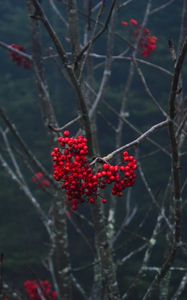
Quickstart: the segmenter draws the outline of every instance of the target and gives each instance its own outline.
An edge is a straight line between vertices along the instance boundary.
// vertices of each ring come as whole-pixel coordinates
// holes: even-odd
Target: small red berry
[[[107,201],[106,199],[102,199],[101,201],[104,205],[105,203],[106,205]]]
[[[69,137],[70,133],[68,130],[67,130],[63,132],[64,137]],[[68,141],[67,139],[66,141]]]
[[[138,21],[135,19],[130,19],[130,24],[134,26],[137,26],[138,25]]]
[[[126,27],[130,24],[126,21],[122,21],[121,24],[122,26]]]

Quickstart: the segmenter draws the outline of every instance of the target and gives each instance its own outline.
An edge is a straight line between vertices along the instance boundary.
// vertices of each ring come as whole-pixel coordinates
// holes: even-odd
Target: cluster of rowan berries
[[[46,299],[57,300],[57,292],[52,290],[52,285],[46,280],[43,281],[39,280],[40,281],[32,280],[27,280],[26,282],[25,280],[24,287],[26,292],[29,299],[34,300],[39,300]]]
[[[43,173],[42,172],[38,172],[32,177],[32,181],[36,184],[37,184],[38,188],[47,188],[51,185],[50,184],[49,180],[45,179],[45,177]]]
[[[19,65],[20,66],[24,67],[25,69],[29,69],[33,66],[32,65],[31,61],[27,58],[13,51],[10,51],[10,56],[12,60],[13,61]],[[9,48],[12,48],[20,51],[25,53],[26,52],[25,48],[21,45],[13,44],[9,46],[11,47]]]
[[[112,194],[115,196],[122,196],[122,193],[125,188],[133,186],[135,184],[136,176],[135,171],[137,168],[137,163],[136,159],[132,156],[129,155],[127,151],[126,150],[123,154],[123,159],[126,164],[127,165],[119,165],[113,166],[108,164],[104,164],[101,169],[97,174],[98,177],[102,179],[100,185],[101,189],[105,189],[107,185],[113,183]]]
[[[123,21],[122,20],[121,25],[125,27],[129,27],[130,25],[131,31],[133,27],[133,37],[137,38],[139,35],[141,30],[142,30],[142,35],[138,46],[142,56],[145,57],[149,57],[151,53],[155,51],[157,47],[157,37],[153,36],[148,28],[141,29],[143,28],[139,25],[137,20],[135,19],[130,19],[130,21],[129,22],[125,21]],[[132,31],[131,32],[132,34]]]
[[[95,171],[88,161],[88,152],[87,139],[81,135],[76,138],[70,136],[70,131],[64,131],[63,136],[58,138],[59,147],[54,148],[52,154],[54,172],[53,174],[54,180],[62,182],[62,189],[66,190],[67,201],[73,210],[76,210],[80,204],[86,201],[92,204],[96,203],[97,198],[101,198],[101,201],[104,205],[107,201],[101,194],[101,190],[104,190],[109,184],[113,184],[112,191],[112,195],[121,196],[124,189],[134,185],[136,177],[135,171],[137,167],[137,163],[134,157],[129,155],[127,151],[123,153],[125,165],[117,166],[113,166],[108,163],[100,164]]]

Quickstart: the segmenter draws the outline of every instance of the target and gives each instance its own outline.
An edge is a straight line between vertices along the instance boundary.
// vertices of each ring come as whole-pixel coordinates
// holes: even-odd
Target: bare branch
[[[181,233],[181,201],[182,201],[181,197],[180,174],[180,168],[179,170],[180,163],[178,151],[178,147],[175,134],[175,129],[174,125],[172,121],[173,121],[176,115],[176,111],[175,102],[180,74],[183,64],[187,49],[187,38],[186,38],[176,63],[175,71],[172,82],[171,86],[171,90],[169,100],[169,114],[170,118],[169,127],[169,132],[171,145],[172,157],[173,185],[174,183],[174,194],[173,198],[174,204],[175,220],[174,239],[168,256],[163,264],[159,273],[155,277],[153,281],[149,287],[143,299],[144,300],[150,299],[153,291],[159,284],[163,279],[169,270],[175,258],[178,245],[180,241]]]
[[[104,100],[103,102],[107,108],[111,111],[117,116],[121,118],[123,121],[124,122],[132,129],[137,133],[141,135],[144,134],[132,124],[128,121],[125,115],[121,116],[119,116],[118,112],[116,112],[116,110],[108,103]],[[159,149],[164,153],[168,155],[169,157],[170,155],[170,154],[166,149],[156,142],[149,137],[147,137],[147,140],[157,147]]]
[[[69,63],[65,50],[61,42],[47,18],[45,14],[38,1],[36,0],[31,0],[36,10],[36,16],[40,18],[40,19],[43,23],[55,46],[57,51],[59,54],[61,58],[65,68],[75,89],[78,99],[79,106],[80,108],[83,125],[88,141],[90,151],[93,151],[92,131],[91,128],[90,119],[89,119],[87,106],[82,92],[81,87],[77,80],[72,67]]]
[[[10,51],[11,52],[18,54],[22,57],[26,58],[27,59],[32,62],[32,56],[24,52],[12,47],[13,46],[9,45],[2,41],[0,41],[0,47],[1,47]]]
[[[72,276],[72,280],[75,286],[80,293],[82,298],[83,299],[87,300],[88,299],[88,295],[87,297],[86,292],[80,284],[77,279],[73,274]]]
[[[124,114],[126,109],[127,101],[130,89],[133,81],[134,73],[134,69],[135,67],[133,61],[135,61],[138,51],[138,46],[142,36],[143,32],[143,30],[148,20],[149,13],[151,8],[152,1],[150,0],[147,3],[144,15],[143,21],[141,25],[141,28],[138,34],[137,38],[135,42],[134,49],[132,55],[133,60],[130,63],[130,65],[127,80],[125,85],[123,94],[121,104],[118,122],[116,136],[116,148],[118,148],[120,147],[122,143],[122,139],[124,124],[123,120],[121,118]]]
[[[187,281],[187,272],[186,272],[182,279],[180,284],[177,290],[174,295],[171,299],[172,300],[178,300],[184,291],[186,287]]]
[[[119,6],[119,8],[123,7],[127,5],[133,1],[135,0],[128,0],[124,2]]]
[[[152,133],[159,129],[169,125],[169,121],[170,122],[167,118],[166,120],[155,125],[154,125],[148,130],[139,137],[133,141],[127,144],[120,147],[107,155],[108,156],[106,156],[102,158],[106,161],[110,160],[116,155],[120,153],[126,149],[127,149],[133,146],[136,146],[144,140]]]
[[[127,260],[131,259],[131,257],[132,257],[144,250],[147,246],[147,243],[144,244],[138,248],[132,251],[127,255],[117,262],[118,267],[122,266],[125,262],[126,263]]]
[[[113,1],[109,14],[105,23],[101,30],[93,37],[81,51],[79,55],[77,57],[77,62],[81,59],[83,55],[88,49],[89,47],[90,49],[90,45],[93,45],[98,38],[104,33],[107,28],[108,25],[114,8],[117,0],[113,0]],[[100,16],[100,15],[102,12],[102,8],[101,6],[101,10],[98,15],[98,21],[95,23],[97,24],[99,20]]]
[[[99,89],[97,93],[97,95],[91,109],[90,108],[89,114],[91,118],[93,117],[99,103],[103,97],[105,93],[106,87],[111,74],[112,55],[112,54],[114,46],[114,27],[115,23],[116,11],[115,6],[112,15],[108,33],[107,50],[105,64],[105,68],[103,72],[103,75]]]
[[[62,15],[54,2],[54,0],[49,0],[49,2],[54,11],[59,18],[65,26],[67,28],[68,27],[68,23]]]
[[[54,187],[58,187],[52,178],[43,166],[39,161],[34,155],[24,141],[16,128],[14,124],[12,124],[8,117],[6,113],[3,109],[4,108],[0,107],[0,116],[3,120],[10,131],[16,139],[19,145],[20,145],[27,157],[30,161],[37,169],[38,170],[40,170],[50,182]]]
[[[0,162],[3,168],[6,172],[10,175],[11,179],[17,183],[19,187],[29,199],[39,215],[42,221],[42,222],[46,229],[50,237],[52,236],[51,234],[51,230],[49,225],[49,221],[45,213],[37,200],[33,195],[28,186],[21,181],[5,160],[1,154],[0,155]]]
[[[170,0],[168,1],[164,4],[158,7],[153,9],[150,11],[150,15],[151,15],[160,11],[171,5],[175,0]]]
[[[69,23],[68,21],[70,43],[71,45],[72,51],[73,61],[75,61],[77,56],[80,51],[80,46],[79,27],[79,23],[77,11],[77,0],[68,0],[67,3],[68,1],[67,8],[68,6]]]
[[[76,123],[76,122],[80,120],[81,116],[77,116],[77,117],[67,123],[61,127],[60,128],[56,128],[50,125],[51,124],[48,125],[50,129],[54,131],[55,132],[61,132],[65,129]]]
[[[122,300],[127,299],[129,295],[130,295],[132,291],[138,283],[140,278],[143,274],[145,269],[148,265],[153,248],[157,242],[157,237],[160,231],[162,224],[163,218],[162,213],[160,213],[157,218],[157,220],[153,231],[145,252],[142,264],[135,279],[128,289],[127,292],[124,293],[122,297]]]
[[[159,103],[153,95],[149,88],[143,73],[138,65],[136,60],[134,61],[138,74],[139,75],[141,80],[146,92],[153,102],[158,109],[160,110],[164,117],[168,117],[167,113],[164,110],[160,105]]]

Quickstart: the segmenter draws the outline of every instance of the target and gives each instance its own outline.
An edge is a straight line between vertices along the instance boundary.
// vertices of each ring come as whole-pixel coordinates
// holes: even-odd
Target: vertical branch
[[[3,267],[4,257],[3,253],[2,252],[0,255],[0,297],[3,293],[3,283],[4,277],[3,279],[4,273]]]
[[[181,130],[183,127],[185,131],[187,128],[187,123],[185,117],[184,111],[185,107],[185,101],[183,93],[182,84],[183,86],[183,79],[181,75],[180,76],[180,93],[179,93],[177,98],[178,98],[179,105],[178,103],[178,109],[180,113],[178,117],[178,122],[180,127],[181,125]],[[180,34],[179,43],[179,52],[184,42],[187,35],[187,0],[183,0],[183,4],[181,22]],[[181,131],[179,135],[178,141],[179,143],[179,149],[181,149],[186,137],[186,134],[185,134]]]
[[[62,22],[66,28],[67,26],[68,28],[68,24],[66,20],[60,12],[57,7],[55,3],[54,4],[54,0],[49,0],[49,2],[53,10]]]
[[[160,286],[160,295],[159,300],[167,300],[169,295],[170,280],[171,278],[171,270],[170,270],[165,277],[162,282]]]
[[[147,22],[148,17],[150,12],[151,6],[151,1],[152,0],[148,1],[144,16],[144,17],[141,28],[142,28],[139,34],[135,44],[134,49],[132,56],[133,60],[130,64],[129,72],[126,84],[124,90],[122,102],[120,112],[119,114],[120,116],[117,128],[116,141],[116,148],[118,148],[120,147],[122,142],[123,128],[123,122],[121,118],[124,116],[126,107],[127,100],[129,92],[132,82],[134,74],[134,69],[135,67],[133,62],[136,58],[138,50],[138,45],[143,31],[142,31],[145,26]]]
[[[86,84],[90,83],[89,84],[90,86],[94,86],[95,84],[94,72],[93,65],[93,57],[89,54],[86,61],[85,59],[86,73],[86,82],[85,79],[85,75],[82,83],[84,96],[86,101],[88,105],[88,107],[90,107],[94,97],[92,92],[87,88]],[[85,10],[86,20],[84,34],[84,44],[88,42],[91,38],[92,34],[92,28],[91,24],[92,12],[92,0],[88,0],[90,1],[85,1],[84,6]],[[89,116],[91,123],[92,129],[93,143],[94,151],[94,155],[97,155],[99,152],[99,146],[98,144],[97,133],[96,118],[91,118],[90,113],[89,111]],[[80,63],[80,68],[82,68],[81,64]]]
[[[117,279],[116,276],[116,272],[114,263],[112,255],[112,250],[107,237],[105,225],[103,216],[100,205],[97,205],[92,208],[94,224],[96,236],[96,244],[99,248],[98,249],[99,259],[101,263],[102,275],[102,286],[104,295],[107,295],[107,299],[110,300],[120,300],[120,298]]]
[[[170,119],[169,126],[169,134],[171,146],[171,150],[172,160],[171,164],[173,179],[173,195],[174,217],[174,234],[172,244],[168,255],[161,268],[159,273],[155,277],[153,281],[147,291],[143,299],[144,300],[150,299],[152,294],[154,290],[160,283],[166,275],[175,259],[177,248],[179,244],[181,235],[181,204],[182,200],[181,196],[180,173],[180,161],[178,149],[178,144],[177,142],[174,121],[176,117],[176,97],[178,90],[178,85],[180,77],[181,70],[183,65],[187,50],[187,37],[184,43],[180,54],[176,63],[175,70],[171,86],[171,89],[169,99],[169,115]]]
[[[132,55],[132,60],[130,63],[129,71],[128,75],[123,94],[121,106],[119,114],[118,124],[116,130],[116,149],[120,148],[122,141],[123,133],[124,123],[123,119],[125,115],[126,106],[129,93],[133,81],[135,70],[135,66],[134,62],[136,58],[138,51],[138,46],[143,32],[143,28],[144,28],[148,20],[149,15],[151,7],[152,1],[148,1],[145,12],[140,32],[135,43],[134,48]],[[117,205],[113,203],[113,215],[115,215],[117,207]],[[116,159],[116,163],[120,162],[118,161],[120,160]],[[114,220],[115,222],[115,218],[114,216]]]
[[[46,16],[42,8],[37,0],[31,0],[34,6],[35,10],[35,18],[39,18],[45,26],[46,30],[51,38],[62,61],[69,77],[73,86],[75,90],[81,115],[82,125],[86,133],[86,137],[87,137],[91,157],[93,154],[93,138],[92,134],[90,118],[89,118],[87,105],[80,85],[75,75],[73,68],[69,63],[65,50],[60,40],[57,35]]]
[[[96,264],[95,273],[95,280],[98,279],[97,281],[98,285],[100,283],[103,291],[99,291],[108,297],[107,299],[115,300],[120,299],[118,284],[116,276],[116,271],[113,259],[112,248],[107,235],[107,229],[105,223],[103,212],[99,203],[97,206],[93,207],[92,212],[94,222],[95,232],[95,243],[97,250],[98,255],[98,259],[100,262],[100,266]],[[107,84],[111,73],[112,54],[114,45],[114,29],[116,14],[116,5],[117,1],[113,1],[113,7],[111,13],[109,30],[108,34],[107,49],[107,54],[105,62],[105,68],[103,73],[103,77],[101,82],[100,87],[94,102],[89,113],[90,118],[93,119],[99,103],[102,99],[105,93]],[[98,296],[103,297],[101,295],[97,295],[96,300]],[[92,44],[91,42],[88,51]]]
[[[44,73],[42,55],[42,51],[40,39],[39,23],[37,22],[39,21],[34,18],[30,18],[31,31],[32,39],[32,52],[33,64],[38,92],[39,97],[41,106],[41,109],[44,121],[44,124],[48,132],[49,130],[49,124],[56,128],[57,124],[55,113],[52,105],[50,100],[50,96],[49,96],[47,84],[44,77]],[[33,6],[32,1],[28,0],[27,1],[28,12],[29,16],[32,16],[33,12]]]
[[[111,19],[108,32],[107,44],[106,57],[105,62],[105,66],[100,86],[95,100],[89,113],[90,117],[92,118],[95,113],[98,106],[98,105],[104,96],[106,91],[107,84],[111,75],[112,56],[113,52],[114,44],[114,31],[115,27],[116,11],[116,7],[114,7],[111,17]]]
[[[68,21],[69,27],[69,34],[72,51],[73,60],[74,62],[77,56],[80,51],[80,47],[79,28],[79,23],[77,11],[77,1],[75,0],[68,0],[68,5],[67,3],[68,8],[69,22]]]
[[[152,252],[153,248],[156,244],[158,235],[161,229],[162,224],[163,220],[163,212],[161,211],[158,215],[156,223],[154,228],[146,250],[143,259],[142,264],[135,279],[131,285],[128,289],[126,293],[125,292],[122,298],[123,300],[126,299],[130,296],[134,289],[138,284],[141,277],[143,276],[147,266],[148,266]]]
[[[95,225],[96,239],[96,244],[99,248],[98,250],[101,260],[102,272],[103,270],[104,285],[108,295],[108,299],[115,300],[119,299],[119,295],[118,286],[116,279],[114,264],[113,263],[112,252],[109,246],[107,239],[106,231],[104,221],[104,217],[101,210],[101,206],[96,206],[93,210],[93,216]],[[58,52],[61,57],[68,74],[75,89],[77,93],[78,98],[81,110],[82,117],[84,124],[84,128],[86,131],[86,135],[88,139],[89,148],[92,153],[94,152],[90,121],[86,104],[85,99],[80,86],[78,83],[74,73],[72,69],[68,64],[68,60],[67,60],[65,51],[61,43],[42,10],[37,0],[32,0],[38,14],[44,24],[54,43]]]
[[[181,46],[182,47],[183,44],[186,36],[187,36],[187,0],[183,0],[183,6],[182,10],[181,25],[180,31],[179,44],[179,50]]]
[[[85,52],[85,55],[83,59],[81,64],[79,78],[79,82],[81,82],[83,76],[83,72],[88,59],[89,59],[89,55],[92,48],[94,44],[95,40],[96,31],[99,23],[99,21],[102,15],[104,7],[104,3],[102,3],[102,4],[97,15],[96,21],[93,30],[91,30],[90,21],[90,7],[91,3],[90,2],[88,8],[87,6],[88,12],[88,23],[89,21],[87,28],[88,29],[87,33],[90,32],[89,33],[89,40],[86,45],[83,49],[82,48],[79,54],[78,54],[76,62],[79,62]],[[88,39],[88,34],[84,37],[87,37]],[[86,39],[85,40],[86,42]]]
[[[54,204],[54,211],[53,216],[54,220],[52,246],[53,252],[52,261],[54,265],[52,269],[51,269],[54,280],[58,284],[59,296],[66,300],[71,299],[71,289],[70,268],[70,264],[68,246],[67,226],[67,222],[66,218],[64,214],[65,206],[63,196],[58,194]],[[33,62],[36,79],[38,90],[44,121],[45,126],[48,131],[49,129],[49,124],[53,127],[57,127],[57,122],[54,110],[50,100],[46,81],[45,80],[44,75],[41,46],[38,20],[36,18],[32,18],[31,21],[32,42],[33,48]],[[32,1],[28,0],[28,10],[30,15],[33,14],[34,7]],[[69,270],[66,272],[63,270]]]
[[[60,298],[67,300],[72,299],[72,288],[71,271],[68,239],[67,224],[67,220],[65,214],[65,205],[63,201],[59,197],[56,201],[53,207],[53,211],[54,239],[54,243],[51,255],[54,271],[55,277],[58,284],[59,293]]]
[[[113,52],[114,44],[114,33],[116,17],[116,12],[117,14],[116,8],[113,12],[111,19],[108,35],[107,48],[107,52],[105,64],[105,68],[99,91],[98,90],[97,96],[93,105],[90,113],[92,113],[93,114],[102,98],[105,94],[105,90],[109,79],[111,75],[112,56]],[[116,218],[115,212],[116,210],[116,202],[113,198],[115,197],[111,196],[111,202],[108,217],[108,226],[107,231],[109,239],[110,238],[112,238],[114,234],[114,230]]]

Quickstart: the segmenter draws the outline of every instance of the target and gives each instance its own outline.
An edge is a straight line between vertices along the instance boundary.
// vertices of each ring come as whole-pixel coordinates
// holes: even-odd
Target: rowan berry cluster
[[[106,189],[108,185],[112,184],[112,194],[116,196],[122,196],[123,189],[134,185],[136,177],[135,171],[137,167],[137,163],[134,157],[129,155],[126,151],[123,154],[125,165],[113,166],[108,163],[100,164],[96,167],[91,166],[88,160],[88,152],[87,139],[82,136],[78,136],[77,138],[71,137],[69,131],[64,131],[63,136],[58,138],[59,147],[54,148],[52,154],[54,172],[53,175],[54,179],[62,183],[61,188],[66,191],[67,202],[73,210],[76,210],[81,203],[87,202],[93,204],[100,198],[102,203],[104,204],[108,201],[102,196],[102,190]]]
[[[130,21],[129,22],[125,21],[122,21],[121,24],[122,26],[131,28],[130,29],[131,37],[136,38],[139,36],[140,32],[141,31],[142,31],[141,35],[142,34],[138,47],[142,56],[144,57],[148,57],[152,54],[151,53],[155,51],[157,47],[157,37],[153,36],[148,28],[141,29],[143,28],[139,25],[137,20],[135,19],[130,19]]]
[[[17,53],[13,51],[10,51],[10,57],[14,63],[15,62],[18,65],[24,67],[26,69],[30,69],[32,67],[32,63],[31,62],[28,58],[24,57],[20,54]],[[21,45],[13,44],[9,46],[11,47],[9,48],[12,48],[20,51],[25,53],[26,51],[24,47]]]
[[[135,184],[136,176],[135,171],[137,168],[137,163],[134,157],[129,155],[127,151],[126,150],[123,154],[123,159],[126,164],[127,165],[119,165],[113,166],[108,164],[104,164],[101,169],[97,174],[98,178],[101,178],[100,187],[101,189],[105,189],[107,185],[113,183],[112,194],[115,196],[122,196],[122,193],[125,188],[133,186]]]
[[[38,188],[48,188],[50,186],[50,182],[46,179],[45,178],[43,173],[42,172],[38,172],[32,177],[32,181],[36,184],[37,184]]]
[[[46,280],[44,281],[28,280],[24,282],[24,287],[29,299],[33,300],[37,300],[48,299],[55,300],[57,299],[57,295],[56,291],[53,291],[52,288],[51,284]]]
[[[130,21],[129,22],[125,21],[122,21],[121,24],[122,26],[127,27],[130,25],[134,26],[138,26],[138,21],[135,19],[130,19]]]

